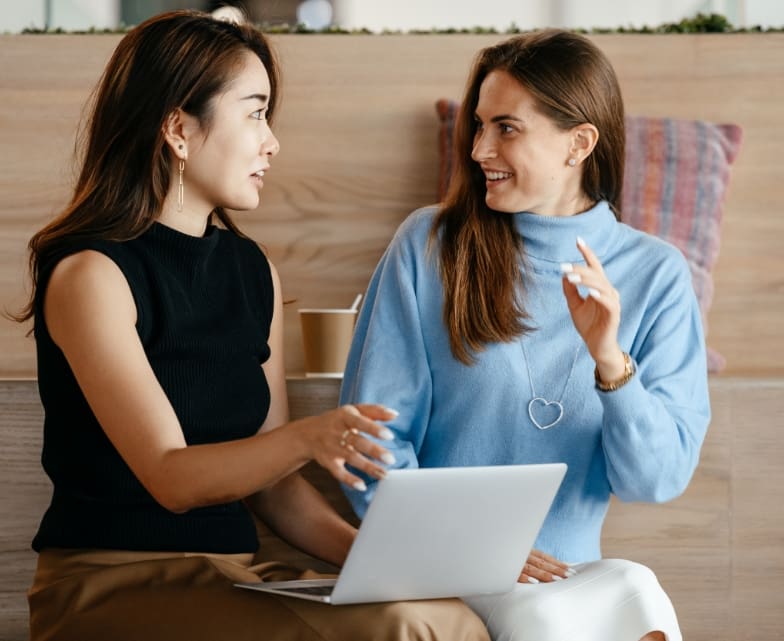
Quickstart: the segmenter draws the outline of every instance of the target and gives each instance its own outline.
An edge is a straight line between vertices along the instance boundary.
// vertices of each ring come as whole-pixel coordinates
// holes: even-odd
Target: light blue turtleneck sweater
[[[428,252],[427,239],[436,211],[433,207],[415,211],[400,227],[374,273],[359,317],[343,383],[341,403],[374,402],[399,410],[399,417],[389,424],[397,439],[389,446],[397,460],[393,468],[565,462],[569,470],[534,546],[567,562],[600,559],[600,535],[611,492],[624,501],[666,502],[684,492],[696,466],[710,416],[703,331],[687,265],[678,249],[616,221],[605,202],[589,211],[572,217],[547,217],[527,213],[513,214],[529,262],[527,306],[537,330],[522,340],[488,345],[471,367],[453,358],[442,319],[443,291],[437,268],[438,250]],[[584,263],[575,243],[577,235],[584,238],[602,262],[604,270],[621,297],[622,312],[618,341],[637,363],[637,376],[615,392],[599,392],[594,384],[594,363],[573,324],[562,292],[560,262]],[[529,416],[529,403],[534,396],[563,403],[563,419],[548,429],[538,429]],[[358,514],[362,516],[374,492],[371,479],[366,493],[344,488]],[[556,418],[556,407],[536,403],[533,417],[543,426]]]

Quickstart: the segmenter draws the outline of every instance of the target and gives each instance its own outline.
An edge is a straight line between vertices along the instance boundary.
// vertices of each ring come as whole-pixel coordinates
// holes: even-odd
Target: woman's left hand
[[[519,577],[518,582],[525,583],[533,583],[550,582],[564,579],[574,574],[567,564],[539,550],[533,549],[530,553],[526,563]]]
[[[609,281],[597,256],[585,242],[578,238],[577,247],[585,259],[587,265],[567,264],[562,265],[563,276],[562,284],[567,303],[575,328],[584,341],[604,380],[612,380],[623,374],[624,368],[623,352],[619,346],[617,338],[621,315],[621,303],[619,293]],[[587,296],[583,299],[578,290],[578,285],[587,288]]]

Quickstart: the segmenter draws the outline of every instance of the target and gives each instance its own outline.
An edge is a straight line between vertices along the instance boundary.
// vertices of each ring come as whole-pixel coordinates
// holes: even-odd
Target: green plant
[[[636,34],[683,33],[687,34],[706,33],[775,32],[784,32],[784,27],[763,29],[760,25],[741,29],[736,28],[722,15],[714,13],[708,14],[699,13],[692,18],[686,18],[676,23],[665,23],[654,27],[644,26],[637,28],[628,27],[606,28],[575,29],[576,32],[590,34],[609,34],[613,33]],[[329,34],[348,35],[357,34],[368,35],[374,33],[367,29],[345,29],[338,26],[331,26],[321,30],[312,30],[301,24],[271,24],[263,23],[258,25],[264,32],[274,34]],[[410,34],[414,35],[443,34],[493,34],[500,33],[513,34],[525,31],[513,23],[504,33],[492,28],[478,26],[471,28],[435,28],[428,30],[412,30],[407,32],[398,30],[384,30],[378,35]],[[131,26],[122,26],[117,29],[94,29],[66,32],[69,33],[126,33]],[[50,29],[28,29],[21,32],[30,34],[67,33],[60,28]]]

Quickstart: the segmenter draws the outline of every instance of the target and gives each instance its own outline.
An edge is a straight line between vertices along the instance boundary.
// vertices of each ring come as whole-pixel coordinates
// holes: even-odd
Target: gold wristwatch
[[[595,382],[598,389],[604,392],[611,392],[616,390],[625,385],[636,374],[636,369],[633,361],[628,353],[624,351],[623,355],[624,359],[624,374],[619,378],[610,382],[603,382],[599,374],[598,367],[595,370]]]

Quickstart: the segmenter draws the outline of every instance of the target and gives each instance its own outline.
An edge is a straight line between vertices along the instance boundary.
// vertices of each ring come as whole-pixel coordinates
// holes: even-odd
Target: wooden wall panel
[[[435,99],[460,95],[470,61],[477,50],[500,39],[495,35],[383,36],[286,35],[273,37],[285,69],[283,103],[276,129],[283,147],[269,172],[259,209],[236,216],[246,230],[266,247],[282,276],[286,298],[296,300],[285,308],[287,363],[290,371],[302,370],[297,306],[345,306],[364,289],[374,266],[399,223],[414,208],[434,201],[437,169]],[[784,34],[735,34],[731,35],[606,35],[593,37],[615,64],[630,113],[695,118],[738,123],[744,128],[745,141],[733,171],[725,215],[714,302],[709,321],[709,344],[723,353],[728,362],[727,374],[771,376],[784,374],[784,338],[777,329],[784,312],[784,288],[778,244],[784,235],[784,218],[777,212],[784,197],[779,150],[784,147],[784,132],[778,117],[784,98]],[[119,36],[5,36],[0,39],[0,304],[17,305],[24,299],[24,246],[31,233],[63,205],[68,193],[73,135],[82,105]],[[35,373],[33,346],[23,336],[26,330],[2,318],[0,322],[0,376],[29,376]]]

